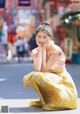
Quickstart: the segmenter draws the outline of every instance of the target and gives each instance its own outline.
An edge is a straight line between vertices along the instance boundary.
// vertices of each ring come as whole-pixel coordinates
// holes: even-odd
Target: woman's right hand
[[[42,47],[40,43],[36,40],[36,42],[39,48],[41,48]]]

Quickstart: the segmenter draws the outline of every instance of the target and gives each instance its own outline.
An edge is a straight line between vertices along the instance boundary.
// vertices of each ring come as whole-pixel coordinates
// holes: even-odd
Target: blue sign
[[[4,8],[5,6],[5,0],[0,0],[0,8]]]
[[[18,1],[18,6],[29,6],[27,7],[31,6],[31,0],[18,0],[19,2]]]

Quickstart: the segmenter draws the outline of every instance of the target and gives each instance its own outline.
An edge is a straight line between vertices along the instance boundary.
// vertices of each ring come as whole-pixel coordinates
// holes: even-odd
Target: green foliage
[[[3,35],[3,32],[4,31],[0,30],[0,35]]]
[[[48,1],[46,0],[42,0],[42,4],[45,5],[45,3]]]

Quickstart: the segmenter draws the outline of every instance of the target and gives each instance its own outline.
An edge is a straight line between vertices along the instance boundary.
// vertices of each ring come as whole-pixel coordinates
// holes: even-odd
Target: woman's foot
[[[42,105],[41,101],[31,101],[26,104],[29,106],[42,106]]]

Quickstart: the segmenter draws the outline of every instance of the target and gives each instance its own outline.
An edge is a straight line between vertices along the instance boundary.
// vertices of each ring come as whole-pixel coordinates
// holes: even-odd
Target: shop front
[[[66,56],[66,63],[71,64],[80,64],[80,16],[79,12],[71,12],[66,14],[61,18],[62,24],[57,27],[57,33],[56,31],[57,37],[59,42],[58,42],[60,46],[63,50]]]

